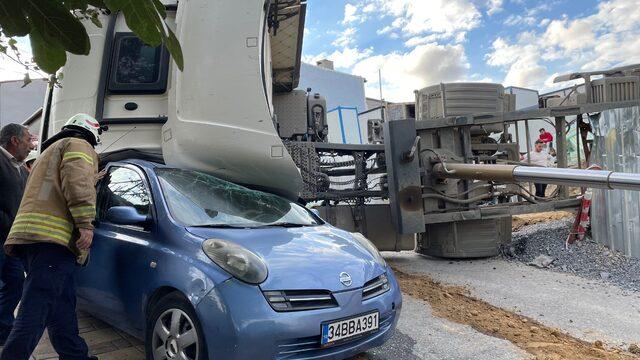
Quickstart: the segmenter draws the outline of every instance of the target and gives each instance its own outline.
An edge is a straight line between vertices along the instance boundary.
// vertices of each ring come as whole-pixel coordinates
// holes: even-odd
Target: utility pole
[[[382,81],[381,72],[381,68],[379,68],[379,87],[380,103],[381,107],[382,105],[381,111],[381,115],[382,119],[380,120],[384,121],[385,119],[386,106],[384,104],[382,88]]]

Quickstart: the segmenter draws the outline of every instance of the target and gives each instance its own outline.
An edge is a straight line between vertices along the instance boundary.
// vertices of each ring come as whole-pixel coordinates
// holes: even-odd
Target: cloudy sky
[[[384,96],[387,100],[400,101],[413,99],[413,90],[441,82],[464,81],[489,81],[547,91],[558,85],[552,83],[554,75],[581,70],[594,70],[615,66],[640,62],[640,0],[394,0],[309,0],[303,54],[303,60],[312,63],[325,57],[333,60],[338,70],[366,77],[367,96],[378,97],[378,69],[382,70]],[[20,66],[0,57],[0,80],[22,79],[24,71]],[[18,45],[24,52],[24,58],[29,58],[29,44],[22,38]]]
[[[640,62],[640,0],[549,0],[543,1],[521,0],[309,0],[303,54],[303,61],[312,63],[322,58],[333,60],[338,70],[362,76],[367,79],[367,96],[378,97],[378,69],[382,70],[384,97],[394,101],[411,100],[415,89],[440,82],[463,81],[489,81],[547,91],[558,86],[551,81],[556,75],[580,70],[596,70],[609,67]]]

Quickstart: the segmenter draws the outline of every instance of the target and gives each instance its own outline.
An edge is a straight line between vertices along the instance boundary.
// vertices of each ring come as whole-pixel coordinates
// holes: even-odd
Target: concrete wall
[[[22,123],[39,108],[43,106],[47,83],[45,80],[35,80],[24,88],[22,88],[23,83],[21,80],[15,81],[0,82],[0,127],[10,123]]]

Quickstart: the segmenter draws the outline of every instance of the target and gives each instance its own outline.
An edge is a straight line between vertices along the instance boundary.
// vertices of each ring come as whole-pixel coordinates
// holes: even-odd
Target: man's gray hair
[[[8,145],[11,140],[11,138],[15,136],[19,138],[23,138],[24,132],[28,130],[25,126],[17,124],[9,124],[4,126],[0,132],[0,146],[5,147]]]

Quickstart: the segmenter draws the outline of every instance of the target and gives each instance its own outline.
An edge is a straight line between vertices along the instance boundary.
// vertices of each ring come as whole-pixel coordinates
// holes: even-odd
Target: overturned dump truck
[[[514,99],[498,84],[461,83],[432,86],[416,92],[416,119],[396,119],[384,121],[382,130],[383,144],[353,145],[296,142],[287,144],[295,161],[302,169],[304,198],[322,201],[319,211],[325,219],[346,229],[362,232],[382,250],[414,250],[425,255],[453,258],[495,256],[502,244],[511,241],[511,220],[513,215],[579,207],[579,198],[568,195],[567,186],[640,190],[640,175],[567,168],[566,116],[576,116],[579,131],[588,126],[583,120],[583,114],[593,114],[610,109],[640,106],[639,99],[625,97],[602,102],[595,99],[589,102],[521,111],[513,111]],[[544,118],[554,122],[556,129],[557,168],[540,168],[528,166],[527,160],[520,161],[519,144],[509,137],[509,128],[530,120]],[[529,190],[527,182],[558,184],[556,195],[539,199]]]
[[[576,115],[582,124],[582,115],[610,109],[640,105],[637,98],[560,102],[557,107],[514,112],[514,98],[499,84],[440,84],[417,91],[413,118],[377,122],[374,144],[333,144],[327,142],[326,105],[321,95],[297,91],[306,6],[305,0],[189,1],[163,0],[168,12],[168,24],[176,31],[186,57],[183,73],[173,66],[164,47],[147,47],[129,30],[121,14],[102,15],[103,28],[86,23],[93,51],[90,56],[69,56],[61,86],[50,88],[45,100],[41,133],[43,140],[58,131],[70,116],[81,111],[91,115],[110,128],[97,150],[104,157],[128,148],[147,153],[172,166],[205,172],[239,184],[316,204],[324,219],[345,230],[362,232],[382,250],[414,249],[423,254],[445,257],[474,257],[495,255],[501,243],[511,240],[511,215],[577,207],[578,199],[568,196],[564,185],[636,188],[639,175],[561,169],[566,166],[566,116]],[[519,145],[506,135],[515,124],[542,117],[555,120],[559,169],[535,169],[520,163]],[[559,184],[558,198],[538,198],[530,194],[522,180]]]

